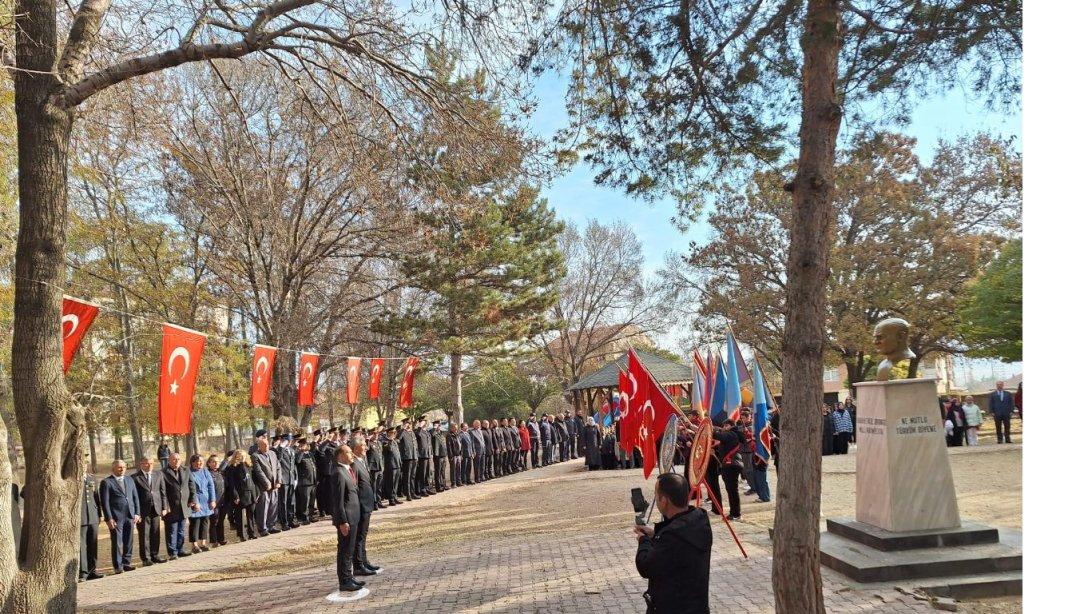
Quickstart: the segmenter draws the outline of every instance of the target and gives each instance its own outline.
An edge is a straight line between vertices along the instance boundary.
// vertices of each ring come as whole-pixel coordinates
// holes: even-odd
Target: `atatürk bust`
[[[899,362],[915,358],[915,354],[909,349],[909,323],[901,318],[888,318],[878,323],[874,330],[874,343],[878,352],[886,358],[878,365],[876,377],[877,381],[889,381],[892,368]]]

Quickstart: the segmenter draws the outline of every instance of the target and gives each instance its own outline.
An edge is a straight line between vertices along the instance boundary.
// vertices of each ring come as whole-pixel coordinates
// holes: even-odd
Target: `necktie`
[[[355,472],[353,468],[349,466],[348,470],[351,477],[353,481],[357,481],[357,477]]]

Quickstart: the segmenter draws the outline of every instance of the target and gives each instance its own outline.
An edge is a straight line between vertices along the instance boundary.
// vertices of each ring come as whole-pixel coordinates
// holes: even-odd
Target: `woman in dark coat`
[[[823,405],[823,427],[822,450],[822,456],[831,455],[835,453],[834,446],[834,426],[830,408],[828,405]]]
[[[243,450],[237,450],[231,459],[224,475],[227,493],[234,516],[234,523],[240,542],[249,539],[254,539],[258,534],[255,521],[254,506],[257,496],[257,490],[251,476],[252,462],[248,454]],[[243,524],[243,513],[246,520]]]
[[[585,442],[585,464],[591,470],[598,470],[601,466],[601,434],[593,418],[587,416],[583,430],[583,439]]]
[[[616,469],[617,460],[615,450],[615,436],[612,429],[606,429],[601,444],[601,463],[602,469],[611,470]]]
[[[207,461],[207,468],[211,475],[217,497],[214,513],[211,517],[209,535],[209,543],[220,546],[226,545],[225,532],[225,527],[228,521],[228,515],[232,506],[226,492],[225,476],[220,469],[220,463],[218,455],[210,455]]]
[[[946,442],[948,447],[958,447],[963,446],[966,429],[966,417],[961,404],[957,399],[950,399],[943,403],[944,416],[946,421],[951,420],[953,427],[952,433],[946,436]]]

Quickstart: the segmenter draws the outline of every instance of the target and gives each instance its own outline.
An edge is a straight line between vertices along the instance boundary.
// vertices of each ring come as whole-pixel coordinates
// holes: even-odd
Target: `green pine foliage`
[[[1022,283],[1023,276],[1022,239],[1008,242],[996,260],[970,285],[965,303],[960,313],[962,333],[970,349],[969,354],[977,357],[996,358],[1008,362],[1022,361],[1023,342]]]

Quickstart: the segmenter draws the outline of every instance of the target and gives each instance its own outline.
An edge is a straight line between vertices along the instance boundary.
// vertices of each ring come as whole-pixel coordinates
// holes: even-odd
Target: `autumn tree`
[[[251,56],[278,68],[286,81],[302,82],[319,73],[335,75],[339,84],[394,108],[401,92],[420,92],[432,106],[445,109],[442,89],[419,62],[421,47],[445,29],[452,44],[464,44],[484,65],[499,64],[515,46],[488,18],[494,3],[460,2],[450,6],[402,8],[379,2],[292,0],[239,3],[210,2],[166,3],[121,2],[114,11],[109,0],[84,0],[73,10],[51,0],[18,0],[0,52],[4,65],[12,68],[18,147],[19,229],[15,253],[15,288],[11,370],[15,418],[24,444],[27,464],[35,467],[23,489],[26,514],[40,523],[17,554],[9,527],[0,529],[0,611],[72,611],[75,607],[76,505],[83,465],[84,411],[72,401],[61,372],[60,306],[65,277],[67,206],[70,144],[79,106],[122,82],[190,63]],[[6,460],[0,467],[0,489],[7,490],[12,476]],[[336,99],[323,95],[314,105],[335,109]],[[11,501],[3,497],[0,515],[7,517]],[[6,430],[0,424],[0,439],[6,440]]]
[[[901,117],[922,96],[964,82],[986,100],[1011,101],[1018,95],[1021,40],[1021,1],[978,2],[971,0],[790,0],[740,3],[667,1],[654,3],[566,0],[556,10],[558,35],[540,45],[543,70],[555,56],[574,64],[568,103],[576,124],[569,133],[571,148],[598,169],[597,181],[646,198],[669,197],[678,203],[678,219],[683,224],[753,165],[776,165],[786,151],[796,151],[797,163],[781,188],[791,196],[785,295],[781,477],[776,505],[773,574],[777,610],[784,612],[823,612],[819,555],[820,407],[826,336],[826,298],[835,214],[836,152],[840,127],[846,115],[865,122],[863,101],[870,100],[891,117]],[[795,129],[798,137],[789,143],[785,136]]]
[[[998,257],[975,279],[969,285],[962,299],[958,313],[961,320],[960,327],[969,355],[986,358],[997,358],[1006,362],[1022,361],[1023,357],[1023,250],[1022,241],[1018,239],[1009,242],[1003,247]]]
[[[661,286],[643,277],[644,260],[641,242],[631,227],[622,223],[604,224],[592,219],[584,228],[568,227],[560,239],[560,251],[564,255],[566,274],[559,287],[559,300],[551,310],[551,316],[559,325],[556,330],[536,337],[534,343],[551,368],[552,375],[566,388],[600,366],[607,356],[633,346],[649,335],[662,330],[669,301]],[[576,395],[574,400],[576,409],[582,409],[582,399]]]

